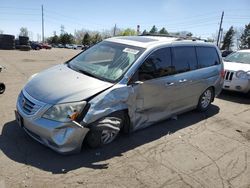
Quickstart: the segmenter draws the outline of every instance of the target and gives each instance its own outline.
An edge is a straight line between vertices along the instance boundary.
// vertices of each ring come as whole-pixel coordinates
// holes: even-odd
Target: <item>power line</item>
[[[31,16],[29,15],[35,16],[33,15],[39,16],[38,12],[37,14],[24,13],[10,12],[12,13],[8,12],[1,12],[0,10],[0,14],[4,14],[9,15],[9,14],[14,15],[28,15]]]
[[[0,9],[9,9],[22,10],[29,10],[34,11],[34,10],[38,11],[40,9],[36,8],[32,8],[22,7],[8,7],[0,6]]]
[[[62,19],[67,20],[74,23],[82,25],[84,22],[81,20],[77,21],[77,18],[75,17],[71,17],[68,15],[64,15],[60,13],[53,11],[44,10],[44,12],[45,12],[47,16],[52,17],[57,20],[58,20],[59,17],[61,21]],[[106,26],[106,25],[98,23],[95,23],[91,21],[92,22],[87,24],[90,24],[98,26]],[[55,16],[56,15],[58,16]]]

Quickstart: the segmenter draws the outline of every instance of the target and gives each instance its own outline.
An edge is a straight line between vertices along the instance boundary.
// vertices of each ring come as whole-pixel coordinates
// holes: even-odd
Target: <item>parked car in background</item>
[[[73,49],[80,50],[82,49],[82,45],[73,45]]]
[[[121,131],[130,132],[143,128],[181,113],[195,109],[206,111],[217,95],[221,92],[224,73],[223,65],[219,50],[215,45],[203,42],[189,41],[171,37],[137,36],[109,38],[82,52],[72,59],[63,64],[55,66],[33,76],[20,93],[17,102],[16,120],[23,129],[34,139],[60,153],[78,152],[81,150],[83,141],[87,142],[90,147],[96,147],[111,143]]]
[[[65,48],[69,49],[73,49],[74,47],[74,45],[72,44],[67,44],[66,43]]]
[[[62,44],[58,44],[58,48],[63,48],[66,47]]]
[[[30,42],[30,45],[33,50],[38,50],[42,49],[42,45],[37,42]]]
[[[245,93],[249,93],[250,91],[250,49],[246,50],[241,50],[231,54],[224,58],[225,74],[225,79],[223,87],[223,89],[228,90],[236,91]]]
[[[58,48],[58,45],[56,44],[52,44],[50,45],[54,48]]]
[[[43,49],[51,49],[53,47],[50,45],[45,43],[41,43],[42,50]]]
[[[3,94],[5,91],[6,87],[4,83],[0,82],[0,94]],[[2,72],[3,68],[0,64],[0,72]]]
[[[222,52],[221,50],[222,57],[225,57],[234,52],[235,51],[229,50],[223,50]]]
[[[90,46],[88,45],[83,45],[82,48],[83,51],[87,50]]]

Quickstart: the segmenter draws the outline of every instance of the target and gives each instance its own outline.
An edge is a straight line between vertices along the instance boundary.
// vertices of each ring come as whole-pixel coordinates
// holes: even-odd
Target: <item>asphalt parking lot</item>
[[[250,187],[250,99],[242,94],[223,92],[214,102],[209,111],[202,113],[192,111],[179,116],[175,119],[171,119],[128,135],[122,135],[113,143],[98,149],[90,149],[86,148],[80,154],[65,156],[60,155],[31,139],[24,132],[16,123],[14,115],[15,105],[18,94],[31,75],[49,67],[64,62],[80,52],[80,50],[58,49],[46,50],[24,52],[20,51],[6,51],[0,50],[0,65],[7,67],[0,75],[0,81],[5,83],[7,87],[6,92],[0,96],[0,187],[129,187],[240,187],[245,188]]]

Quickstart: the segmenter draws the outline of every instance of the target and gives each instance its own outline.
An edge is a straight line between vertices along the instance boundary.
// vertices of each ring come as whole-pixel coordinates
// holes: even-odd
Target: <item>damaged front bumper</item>
[[[46,146],[61,154],[76,153],[81,151],[82,143],[89,130],[88,128],[82,126],[78,126],[73,122],[69,122],[65,123],[49,120],[41,117],[41,115],[46,108],[46,106],[40,110],[34,115],[30,116],[25,113],[20,106],[20,103],[17,103],[17,110],[15,113],[18,124],[24,129],[27,134],[37,141]]]

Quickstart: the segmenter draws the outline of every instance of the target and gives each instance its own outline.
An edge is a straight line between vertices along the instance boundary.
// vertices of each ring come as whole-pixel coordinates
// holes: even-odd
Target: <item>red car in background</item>
[[[44,43],[39,44],[41,45],[42,49],[51,49],[53,47],[51,45]]]

